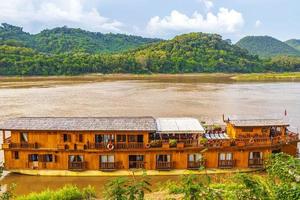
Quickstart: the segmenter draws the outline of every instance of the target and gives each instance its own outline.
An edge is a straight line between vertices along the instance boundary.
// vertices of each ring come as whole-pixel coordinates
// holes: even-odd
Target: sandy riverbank
[[[42,87],[49,87],[59,85],[72,85],[76,84],[89,83],[111,81],[116,81],[137,80],[153,82],[163,82],[161,81],[170,82],[184,82],[188,83],[190,82],[217,83],[221,82],[228,83],[232,82],[263,81],[300,81],[300,72],[292,72],[290,73],[280,73],[240,74],[209,73],[176,74],[138,74],[140,75],[132,74],[91,74],[76,76],[49,76],[41,77],[43,76],[21,77],[8,77],[0,76],[0,88],[19,88]]]

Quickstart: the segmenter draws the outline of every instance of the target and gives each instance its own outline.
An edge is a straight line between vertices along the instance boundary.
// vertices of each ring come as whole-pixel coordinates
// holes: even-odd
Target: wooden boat
[[[289,132],[289,123],[282,119],[264,119],[224,120],[227,129],[205,130],[199,121],[194,118],[164,118],[142,117],[26,117],[8,120],[0,125],[4,140],[2,146],[4,151],[5,169],[10,170],[21,170],[25,169],[38,170],[68,170],[75,171],[94,170],[109,171],[133,169],[161,170],[188,169],[194,170],[202,167],[227,169],[234,168],[263,168],[265,158],[272,153],[283,152],[296,156],[299,139],[298,133]]]

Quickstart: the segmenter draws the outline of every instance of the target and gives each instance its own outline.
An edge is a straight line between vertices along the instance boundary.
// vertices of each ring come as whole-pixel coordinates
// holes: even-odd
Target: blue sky
[[[292,38],[300,38],[300,16],[299,12],[300,4],[300,0],[0,0],[0,22],[5,22],[24,27],[24,30],[32,33],[36,33],[43,29],[66,25],[70,27],[77,27],[92,31],[103,32],[125,33],[149,37],[170,38],[178,34],[186,33],[196,31],[218,33],[222,35],[225,39],[229,38],[235,41],[246,35],[270,35],[282,40],[286,40]]]

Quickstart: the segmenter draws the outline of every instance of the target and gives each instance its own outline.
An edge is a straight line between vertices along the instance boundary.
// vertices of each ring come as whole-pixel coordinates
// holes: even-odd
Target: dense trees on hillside
[[[299,67],[300,57],[281,56],[263,60],[257,56],[249,54],[248,51],[230,43],[226,40],[223,40],[220,35],[215,34],[195,33],[186,34],[178,36],[171,40],[155,42],[151,40],[134,36],[129,36],[118,34],[109,34],[93,33],[81,30],[82,29],[57,28],[50,30],[45,30],[38,34],[34,35],[34,41],[31,34],[23,32],[21,28],[13,26],[4,23],[0,29],[0,75],[74,75],[88,73],[181,73],[204,72],[265,72],[300,71]],[[135,48],[128,47],[132,44]],[[38,40],[39,45],[35,45]],[[118,51],[113,53],[109,51]],[[105,40],[105,44],[101,42]]]
[[[300,40],[298,39],[291,39],[286,41],[285,42],[285,43],[299,51],[300,51]]]
[[[5,75],[44,75],[77,74],[98,72],[105,73],[174,73],[197,72],[257,72],[261,71],[259,59],[255,56],[250,55],[245,51],[236,46],[229,44],[218,35],[212,34],[193,33],[175,37],[173,40],[165,41],[123,53],[110,54],[106,53],[98,54],[91,54],[79,52],[66,53],[62,54],[46,54],[40,53],[30,48],[4,45],[0,46],[0,74]]]
[[[273,56],[282,55],[299,56],[300,52],[295,49],[287,44],[281,41],[269,36],[248,36],[241,39],[241,40],[237,42],[237,45],[242,48],[247,49],[250,53],[254,55],[258,55],[262,57],[269,57]]]
[[[99,33],[86,31],[78,28],[69,28],[65,26],[57,28],[44,30],[37,34],[30,34],[23,31],[21,27],[19,27],[3,23],[0,27],[0,44],[4,44],[16,46],[23,46],[27,47],[32,48],[40,52],[49,53],[83,52],[89,53],[112,52],[119,52],[131,49],[147,44],[155,42],[160,41],[159,39],[144,38],[139,36],[134,36],[122,34],[114,34],[110,33],[106,34]]]

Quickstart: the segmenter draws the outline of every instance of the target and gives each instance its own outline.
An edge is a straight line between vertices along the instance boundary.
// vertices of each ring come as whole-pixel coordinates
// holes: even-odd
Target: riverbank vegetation
[[[241,173],[233,175],[231,177],[217,181],[212,179],[209,175],[194,175],[196,174],[183,175],[179,181],[170,181],[162,185],[158,191],[151,191],[150,177],[146,176],[138,177],[133,176],[128,178],[120,177],[113,179],[105,185],[105,190],[101,191],[105,200],[165,200],[169,199],[182,200],[242,200],[246,199],[251,200],[296,200],[300,199],[300,160],[286,154],[280,153],[269,156],[265,164],[265,169],[266,173],[260,174],[255,174]],[[0,199],[5,200],[15,199],[20,200],[84,200],[101,199],[99,196],[97,199],[95,189],[89,186],[80,190],[78,187],[69,185],[58,190],[54,191],[48,189],[40,193],[32,193],[28,195],[15,197],[10,194],[7,198],[1,197]]]

